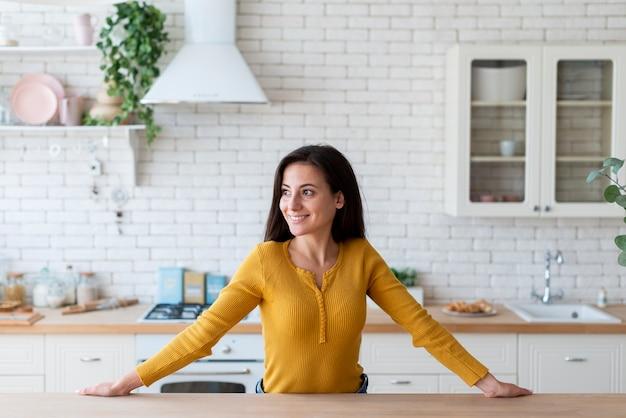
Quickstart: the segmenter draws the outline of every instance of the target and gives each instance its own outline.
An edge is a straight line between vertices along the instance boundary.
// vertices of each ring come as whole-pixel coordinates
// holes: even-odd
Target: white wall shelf
[[[95,53],[100,51],[94,46],[17,46],[13,47],[0,47],[0,54],[4,55],[19,54],[25,54],[34,53],[38,54],[47,53],[55,54],[60,53]]]
[[[557,106],[568,107],[612,107],[612,102],[608,100],[598,100],[600,101],[594,100],[561,100],[557,101]]]
[[[471,103],[473,107],[526,107],[526,101],[515,101],[499,102],[477,101],[472,101]]]
[[[525,163],[525,157],[521,156],[512,156],[508,157],[502,156],[471,156],[471,162],[476,162],[483,163],[481,162],[492,163],[509,163],[507,162],[516,163]]]
[[[556,157],[556,162],[594,162],[601,163],[604,161],[605,157],[601,156],[587,156],[589,157],[581,156],[560,156]]]

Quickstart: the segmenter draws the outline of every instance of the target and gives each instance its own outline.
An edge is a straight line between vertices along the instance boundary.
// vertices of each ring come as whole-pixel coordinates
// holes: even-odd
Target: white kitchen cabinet
[[[412,347],[411,335],[405,334],[368,334],[363,335],[360,357],[360,362],[370,379],[370,386],[379,393],[445,393],[457,386],[466,386],[464,382],[433,358],[425,349]],[[497,376],[506,376],[512,381],[516,381],[517,363],[517,339],[515,334],[455,334],[455,338],[475,357],[484,364]],[[441,385],[441,377],[446,377]]]
[[[9,375],[13,376],[36,375],[43,375],[44,371],[44,339],[43,335],[12,335],[0,335],[0,376],[4,376]]]
[[[41,335],[8,335],[0,335],[0,393],[35,392],[44,392],[44,337]]]
[[[457,45],[448,52],[446,106],[446,212],[455,216],[511,216],[554,217],[623,216],[623,209],[604,202],[602,192],[608,183],[599,180],[589,185],[584,182],[589,171],[599,168],[603,160],[610,156],[624,158],[626,154],[625,127],[620,116],[625,109],[626,46]],[[517,92],[498,95],[499,88],[492,88],[500,77],[501,87],[522,79],[522,89]],[[500,147],[503,140],[514,140],[515,147],[508,147],[510,152]],[[512,75],[510,69],[519,69],[524,76]]]
[[[521,386],[527,387],[538,393],[622,393],[626,392],[626,374],[624,370],[626,363],[626,337],[619,335],[564,335],[544,334],[538,335],[530,334],[526,335],[522,334],[519,338],[519,382]]]
[[[45,374],[47,392],[72,392],[80,388],[105,381],[113,381],[134,368],[135,364],[135,335],[46,335]]]

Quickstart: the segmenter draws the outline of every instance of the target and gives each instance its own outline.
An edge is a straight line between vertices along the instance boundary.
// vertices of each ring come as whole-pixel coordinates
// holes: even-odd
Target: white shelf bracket
[[[129,147],[131,153],[130,166],[130,185],[137,188],[137,167],[138,163],[139,143],[139,139],[138,130],[130,128],[127,131],[127,136]]]

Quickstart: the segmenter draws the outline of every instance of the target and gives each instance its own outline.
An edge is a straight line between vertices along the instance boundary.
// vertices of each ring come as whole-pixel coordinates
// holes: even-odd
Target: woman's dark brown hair
[[[320,169],[323,173],[332,193],[342,192],[344,197],[344,206],[336,211],[331,230],[332,237],[335,242],[340,242],[353,238],[365,238],[365,231],[361,198],[355,174],[349,162],[344,155],[332,146],[324,145],[309,145],[294,150],[281,160],[276,170],[274,180],[272,203],[266,226],[265,241],[272,241],[283,242],[293,237],[279,207],[282,191],[283,176],[286,167],[293,163],[301,162],[310,164]]]

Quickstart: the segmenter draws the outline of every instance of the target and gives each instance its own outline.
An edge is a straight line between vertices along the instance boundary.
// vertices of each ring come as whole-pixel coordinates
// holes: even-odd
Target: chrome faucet
[[[555,295],[551,287],[551,274],[550,267],[553,260],[559,265],[563,264],[563,257],[561,251],[557,250],[554,256],[548,249],[545,254],[545,270],[544,274],[545,284],[543,295],[535,292],[534,285],[531,291],[531,298],[534,299],[539,300],[544,304],[551,304],[554,300],[559,300],[563,298],[563,292],[561,288]]]

